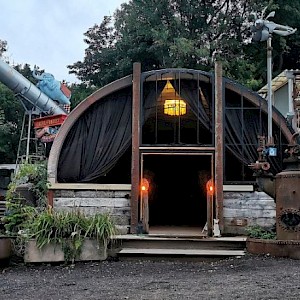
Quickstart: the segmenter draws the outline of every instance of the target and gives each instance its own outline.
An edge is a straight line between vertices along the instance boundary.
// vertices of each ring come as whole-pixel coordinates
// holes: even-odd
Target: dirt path
[[[278,259],[267,257],[246,256],[242,258],[230,259],[214,262],[148,261],[150,260],[94,263],[79,263],[74,266],[51,266],[47,265],[31,266],[17,265],[1,270],[0,277],[0,299],[10,300],[21,299],[37,299],[41,300],[54,299],[149,299],[229,299],[300,299],[300,260]]]

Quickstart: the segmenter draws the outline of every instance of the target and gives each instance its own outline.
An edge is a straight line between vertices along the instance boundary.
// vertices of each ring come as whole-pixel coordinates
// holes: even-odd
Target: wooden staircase
[[[218,238],[198,237],[176,237],[145,235],[121,235],[115,237],[117,248],[116,254],[120,259],[129,258],[155,257],[158,258],[193,258],[197,259],[206,258],[222,258],[245,255],[246,241],[246,237],[222,237]]]

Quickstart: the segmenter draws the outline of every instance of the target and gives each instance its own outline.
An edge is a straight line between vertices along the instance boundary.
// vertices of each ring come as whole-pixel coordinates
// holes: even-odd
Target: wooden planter
[[[300,241],[292,240],[276,240],[258,239],[248,238],[246,242],[247,250],[250,253],[255,254],[259,254],[264,255],[268,254],[275,257],[286,257],[294,259],[300,259]]]
[[[0,262],[6,262],[10,258],[12,254],[12,250],[11,239],[5,236],[0,236]]]
[[[26,245],[24,259],[25,262],[30,263],[58,262],[65,262],[65,256],[61,244],[48,244],[40,249],[37,246],[35,240],[29,240]],[[107,247],[104,246],[104,242],[101,247],[98,241],[89,239],[85,239],[83,242],[82,249],[80,256],[75,261],[101,261],[107,259]]]

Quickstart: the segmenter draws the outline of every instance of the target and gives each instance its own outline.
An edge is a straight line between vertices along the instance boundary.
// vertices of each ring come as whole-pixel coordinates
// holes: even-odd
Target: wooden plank
[[[229,227],[227,226],[233,227],[237,227],[258,225],[264,227],[270,227],[274,226],[276,222],[275,217],[273,218],[268,217],[254,218],[231,218],[224,217],[224,221],[225,227]],[[245,220],[247,221],[245,225],[242,221],[243,226],[239,225],[238,225],[236,221],[240,220],[239,219]]]
[[[244,199],[263,200],[273,200],[274,202],[274,199],[265,193],[263,192],[250,192],[252,193],[246,192],[224,192],[224,199]]]
[[[273,208],[275,211],[276,207],[276,204],[269,201],[236,201],[232,200],[230,201],[224,200],[224,208],[233,209],[248,209],[250,210],[255,209],[259,209],[263,210],[268,209],[272,210]]]
[[[233,191],[231,192],[237,191],[242,192],[240,191],[245,192],[253,192],[254,190],[254,189],[253,185],[223,185],[223,190],[224,192]]]
[[[228,218],[232,217],[231,218],[255,218],[265,217],[268,218],[275,217],[276,215],[276,211],[274,210],[259,210],[239,209],[232,209],[224,208],[224,217]]]
[[[209,250],[187,249],[150,249],[146,248],[142,249],[132,248],[124,248],[120,250],[119,254],[138,254],[159,255],[181,255],[202,256],[241,256],[245,255],[245,251],[241,250]]]
[[[122,190],[126,191],[130,191],[131,189],[131,185],[129,184],[94,184],[74,183],[52,183],[49,188],[49,189],[66,190],[97,190],[102,191],[100,190],[117,191]]]
[[[74,198],[76,199],[68,198],[54,198],[54,206],[57,207],[67,206],[72,207],[122,207],[126,207],[130,206],[130,202],[128,199],[122,198],[102,198],[98,199],[94,198]]]

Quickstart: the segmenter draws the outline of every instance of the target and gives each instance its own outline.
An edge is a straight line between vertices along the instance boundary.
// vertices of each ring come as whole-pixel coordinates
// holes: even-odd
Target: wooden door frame
[[[151,147],[140,147],[144,149],[140,151],[140,176],[141,180],[143,178],[144,168],[144,156],[151,155],[156,155],[175,156],[173,155],[182,156],[209,156],[210,158],[211,179],[215,182],[215,160],[214,156],[213,147],[207,147],[202,149],[206,149],[206,151],[201,151],[201,148],[197,148],[198,152],[190,152],[192,151],[186,152],[190,149],[186,147],[184,152],[177,152],[171,151],[169,150],[174,148],[163,147],[165,151],[157,151],[153,152],[145,151],[147,148],[149,151],[149,148],[154,149]],[[206,221],[208,221],[210,216],[211,216],[211,210],[210,212],[208,208],[207,210]],[[215,209],[220,208],[216,205],[213,205],[213,209]],[[210,152],[206,152],[209,148]],[[150,218],[150,216],[148,216],[148,221]],[[193,147],[192,149],[196,148]],[[207,206],[210,207],[210,205]]]

